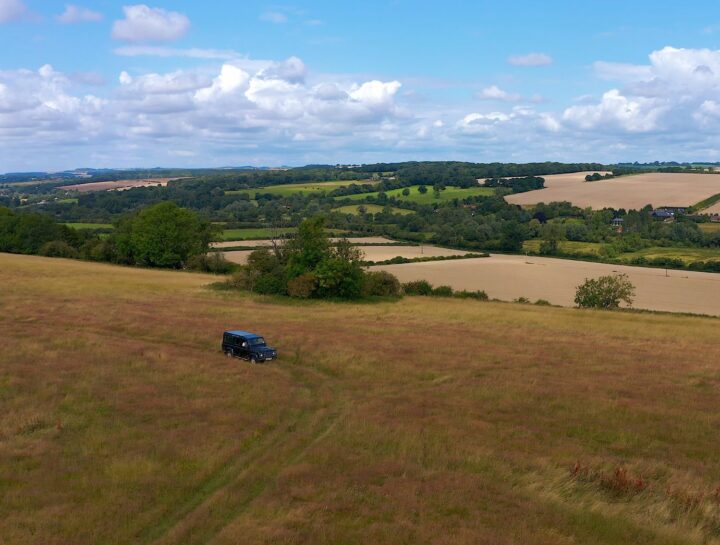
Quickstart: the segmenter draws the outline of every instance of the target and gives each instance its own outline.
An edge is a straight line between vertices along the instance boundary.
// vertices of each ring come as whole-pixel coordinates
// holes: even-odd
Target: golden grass
[[[361,304],[291,303],[205,289],[215,277],[0,254],[0,400],[0,534],[3,544],[151,543],[356,544],[538,544],[717,543],[718,505],[714,492],[720,482],[717,392],[720,385],[716,320],[666,315],[610,313],[468,301],[410,298],[397,303]],[[261,331],[281,352],[280,361],[262,367],[225,359],[218,351],[221,331],[232,326]],[[642,490],[618,478],[617,467],[630,483],[643,479]]]

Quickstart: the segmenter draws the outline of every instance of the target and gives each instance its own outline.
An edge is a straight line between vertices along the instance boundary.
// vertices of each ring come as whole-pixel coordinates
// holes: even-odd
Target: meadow
[[[347,205],[333,209],[334,212],[356,215],[360,215],[360,208],[363,207],[366,213],[373,214],[381,213],[385,208],[384,206],[373,204],[366,204],[362,205]],[[396,207],[390,207],[390,211],[395,214],[405,215],[414,213],[415,211]]]
[[[495,189],[482,187],[472,188],[462,188],[449,186],[436,197],[434,192],[432,186],[427,186],[427,192],[423,194],[419,190],[419,184],[408,188],[410,192],[408,196],[403,195],[403,189],[396,189],[385,192],[388,197],[393,197],[397,199],[423,205],[428,205],[450,201],[456,198],[461,199],[479,196],[491,196],[495,194]],[[336,197],[336,200],[350,199],[351,200],[362,200],[368,197],[377,197],[379,192],[372,192],[341,197]]]
[[[258,194],[268,194],[285,197],[291,196],[295,194],[306,193],[311,193],[328,192],[341,187],[345,187],[355,183],[359,185],[366,184],[374,184],[373,180],[363,180],[359,181],[334,181],[277,185],[259,188],[225,191],[225,195],[235,195],[246,194],[253,198]]]
[[[650,173],[626,176],[595,182],[585,182],[584,177],[587,173],[570,174],[545,176],[545,189],[506,196],[506,200],[511,203],[525,206],[553,202],[568,201],[576,206],[596,209],[609,208],[640,209],[649,203],[655,207],[667,206],[690,207],[720,192],[720,174],[670,173]]]
[[[718,542],[720,470],[718,424],[717,319],[682,316],[603,312],[494,303],[415,298],[373,304],[295,303],[206,289],[213,276],[0,254],[0,330],[4,342],[0,357],[0,494],[0,534],[4,545],[101,543],[106,544],[429,544],[712,544]],[[218,349],[223,329],[240,327],[263,333],[281,352],[279,362],[258,367],[224,357]]]
[[[108,223],[85,223],[81,222],[77,223],[69,222],[71,223],[63,223],[68,227],[73,228],[79,230],[86,230],[109,229],[113,229],[113,225]]]

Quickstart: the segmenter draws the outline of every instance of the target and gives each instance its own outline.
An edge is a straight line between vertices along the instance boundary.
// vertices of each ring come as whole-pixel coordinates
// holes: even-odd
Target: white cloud
[[[0,24],[5,23],[19,19],[28,10],[22,0],[0,0]]]
[[[68,24],[88,22],[97,22],[103,20],[103,16],[101,13],[85,8],[72,4],[66,5],[63,13],[57,16],[57,21],[63,24]]]
[[[529,53],[531,54],[519,55],[513,55],[508,58],[508,63],[515,66],[522,66],[526,67],[539,66],[544,66],[552,64],[554,62],[552,57],[544,53]]]
[[[159,8],[152,8],[143,4],[123,6],[125,19],[115,21],[112,34],[115,39],[133,42],[164,41],[177,40],[185,35],[190,26],[190,22],[186,15],[173,11],[169,11]]]
[[[281,12],[277,11],[268,11],[261,14],[259,18],[262,21],[268,22],[276,24],[282,24],[287,23],[288,19],[287,15]]]
[[[516,102],[522,100],[522,96],[518,94],[508,92],[495,85],[493,85],[483,89],[474,96],[481,100],[495,101]]]

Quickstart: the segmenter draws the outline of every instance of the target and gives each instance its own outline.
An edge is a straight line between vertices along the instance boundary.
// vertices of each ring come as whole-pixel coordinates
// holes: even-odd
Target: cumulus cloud
[[[190,22],[187,16],[178,12],[165,10],[160,8],[152,8],[143,4],[123,6],[125,18],[114,22],[112,34],[115,39],[133,42],[164,41],[171,41],[179,39],[185,35],[190,26]]]
[[[518,94],[508,92],[495,85],[492,85],[481,90],[474,96],[481,100],[495,101],[516,102],[522,100],[522,96]]]
[[[523,55],[513,55],[508,58],[508,63],[515,66],[531,67],[536,66],[544,66],[552,64],[554,61],[552,57],[544,53],[531,53]]]
[[[63,13],[57,16],[58,23],[69,24],[89,22],[97,22],[102,20],[103,16],[101,13],[85,8],[72,4],[66,5]]]
[[[0,24],[5,23],[19,19],[28,10],[22,0],[0,0]]]

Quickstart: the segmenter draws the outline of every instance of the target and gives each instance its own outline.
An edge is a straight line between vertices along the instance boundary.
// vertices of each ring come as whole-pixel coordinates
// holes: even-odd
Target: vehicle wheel
[[[250,360],[251,364],[257,364],[262,363],[259,360],[252,356]]]
[[[226,353],[226,355],[228,358],[232,358],[233,356],[233,355],[232,351],[228,350]]]

